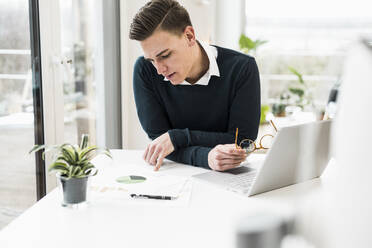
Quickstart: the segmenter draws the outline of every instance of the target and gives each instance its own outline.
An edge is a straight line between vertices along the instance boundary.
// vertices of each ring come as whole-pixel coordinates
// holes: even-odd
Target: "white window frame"
[[[96,89],[101,90],[101,94],[97,94],[97,101],[101,107],[97,108],[97,145],[109,148],[121,148],[121,106],[120,83],[120,57],[119,28],[118,0],[96,0],[99,12],[95,13],[99,19],[101,23],[97,37],[98,41],[97,64],[96,77],[98,82],[102,82],[102,85],[98,84]],[[62,57],[61,44],[61,22],[59,0],[39,0],[40,35],[41,55],[44,123],[45,145],[63,144],[64,140],[64,102],[62,74],[63,66],[67,59]],[[47,192],[49,192],[57,186],[55,175],[47,175],[46,181],[47,187]],[[46,165],[50,164],[50,158],[46,157]],[[110,14],[114,12],[118,14]]]

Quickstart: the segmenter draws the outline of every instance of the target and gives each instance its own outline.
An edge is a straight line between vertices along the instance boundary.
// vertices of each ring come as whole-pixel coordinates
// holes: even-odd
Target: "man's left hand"
[[[163,162],[163,159],[167,156],[174,151],[174,147],[169,136],[168,131],[152,141],[147,147],[144,153],[143,158],[146,162],[152,165],[155,165],[155,171],[159,170]]]

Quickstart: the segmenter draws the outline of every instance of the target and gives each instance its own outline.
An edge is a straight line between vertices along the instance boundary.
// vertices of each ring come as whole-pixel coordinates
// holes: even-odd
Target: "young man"
[[[247,157],[243,149],[236,149],[234,144],[236,128],[239,128],[239,140],[246,138],[255,140],[257,136],[260,114],[260,86],[258,69],[254,58],[235,51],[215,46],[210,46],[197,40],[188,13],[176,0],[152,0],[140,9],[134,18],[130,30],[130,39],[139,41],[144,52],[144,56],[139,57],[134,68],[133,83],[135,100],[139,119],[144,130],[153,141],[148,145],[143,157],[150,164],[155,165],[155,170],[159,169],[165,157],[174,161],[212,169],[222,171],[236,167]]]

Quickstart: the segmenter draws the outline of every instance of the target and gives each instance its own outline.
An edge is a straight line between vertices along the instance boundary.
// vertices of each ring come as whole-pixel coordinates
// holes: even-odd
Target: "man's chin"
[[[171,84],[174,85],[178,85],[182,83],[184,81],[182,80],[183,81],[177,80],[170,80]]]

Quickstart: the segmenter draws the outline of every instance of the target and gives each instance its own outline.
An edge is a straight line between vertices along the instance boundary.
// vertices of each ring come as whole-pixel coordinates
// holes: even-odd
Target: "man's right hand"
[[[208,163],[210,168],[217,171],[224,171],[238,166],[245,160],[247,156],[244,150],[239,148],[237,149],[234,144],[226,144],[224,145],[218,145],[211,150],[208,155]]]

